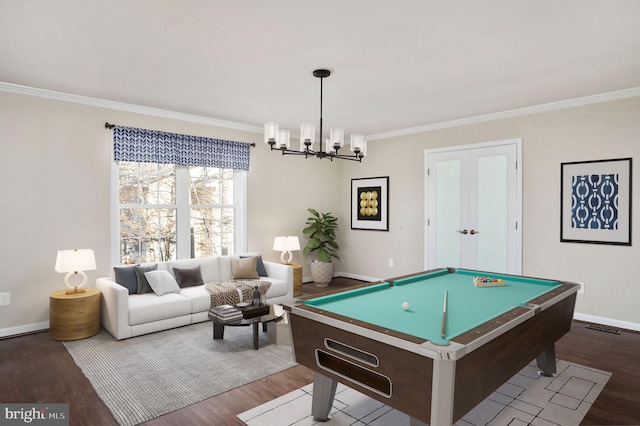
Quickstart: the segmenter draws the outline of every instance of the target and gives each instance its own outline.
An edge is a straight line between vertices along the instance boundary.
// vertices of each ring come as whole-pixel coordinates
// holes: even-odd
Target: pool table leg
[[[537,367],[541,370],[540,373],[542,376],[549,377],[553,376],[556,372],[555,344],[551,344],[547,349],[536,358]]]
[[[433,366],[432,389],[431,410],[430,425],[453,425],[453,408],[456,366],[455,361],[451,359],[435,359]]]
[[[329,414],[331,410],[337,386],[337,382],[317,372],[314,372],[313,392],[312,403],[312,415],[315,421],[325,422],[329,420]]]

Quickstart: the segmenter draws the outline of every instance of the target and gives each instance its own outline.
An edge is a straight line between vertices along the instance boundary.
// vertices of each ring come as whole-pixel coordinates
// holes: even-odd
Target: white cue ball
[[[410,306],[411,305],[407,302],[403,302],[402,304],[402,308],[405,310],[409,310]]]

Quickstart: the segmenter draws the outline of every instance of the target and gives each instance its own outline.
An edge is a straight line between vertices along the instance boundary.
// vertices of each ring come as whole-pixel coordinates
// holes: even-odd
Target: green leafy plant
[[[340,259],[337,253],[339,247],[335,240],[336,235],[336,231],[338,227],[337,218],[333,216],[331,212],[327,213],[320,213],[314,209],[307,209],[312,215],[307,219],[306,226],[302,232],[310,238],[303,251],[306,255],[314,251],[318,251],[317,257],[319,262],[330,262],[332,258]]]

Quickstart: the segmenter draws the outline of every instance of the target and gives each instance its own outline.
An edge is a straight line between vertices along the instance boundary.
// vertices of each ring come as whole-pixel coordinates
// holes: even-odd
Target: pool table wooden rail
[[[295,301],[304,301],[316,298],[321,297],[352,290],[368,287],[385,283],[385,281],[376,281],[374,282],[366,282],[355,284],[351,286],[347,287],[343,287],[336,289],[331,289],[329,288],[325,291],[320,292],[304,296],[297,297]]]

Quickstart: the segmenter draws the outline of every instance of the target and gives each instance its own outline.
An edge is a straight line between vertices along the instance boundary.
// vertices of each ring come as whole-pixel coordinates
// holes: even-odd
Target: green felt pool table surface
[[[375,325],[428,340],[436,344],[445,344],[451,339],[510,310],[546,293],[561,285],[556,281],[507,275],[491,274],[469,270],[456,269],[429,272],[340,293],[312,299],[305,302],[306,305]],[[496,287],[476,287],[473,278],[476,276],[502,279],[505,285]],[[448,293],[445,338],[441,337],[445,289]],[[401,305],[405,302],[409,302],[409,309],[405,310]]]

